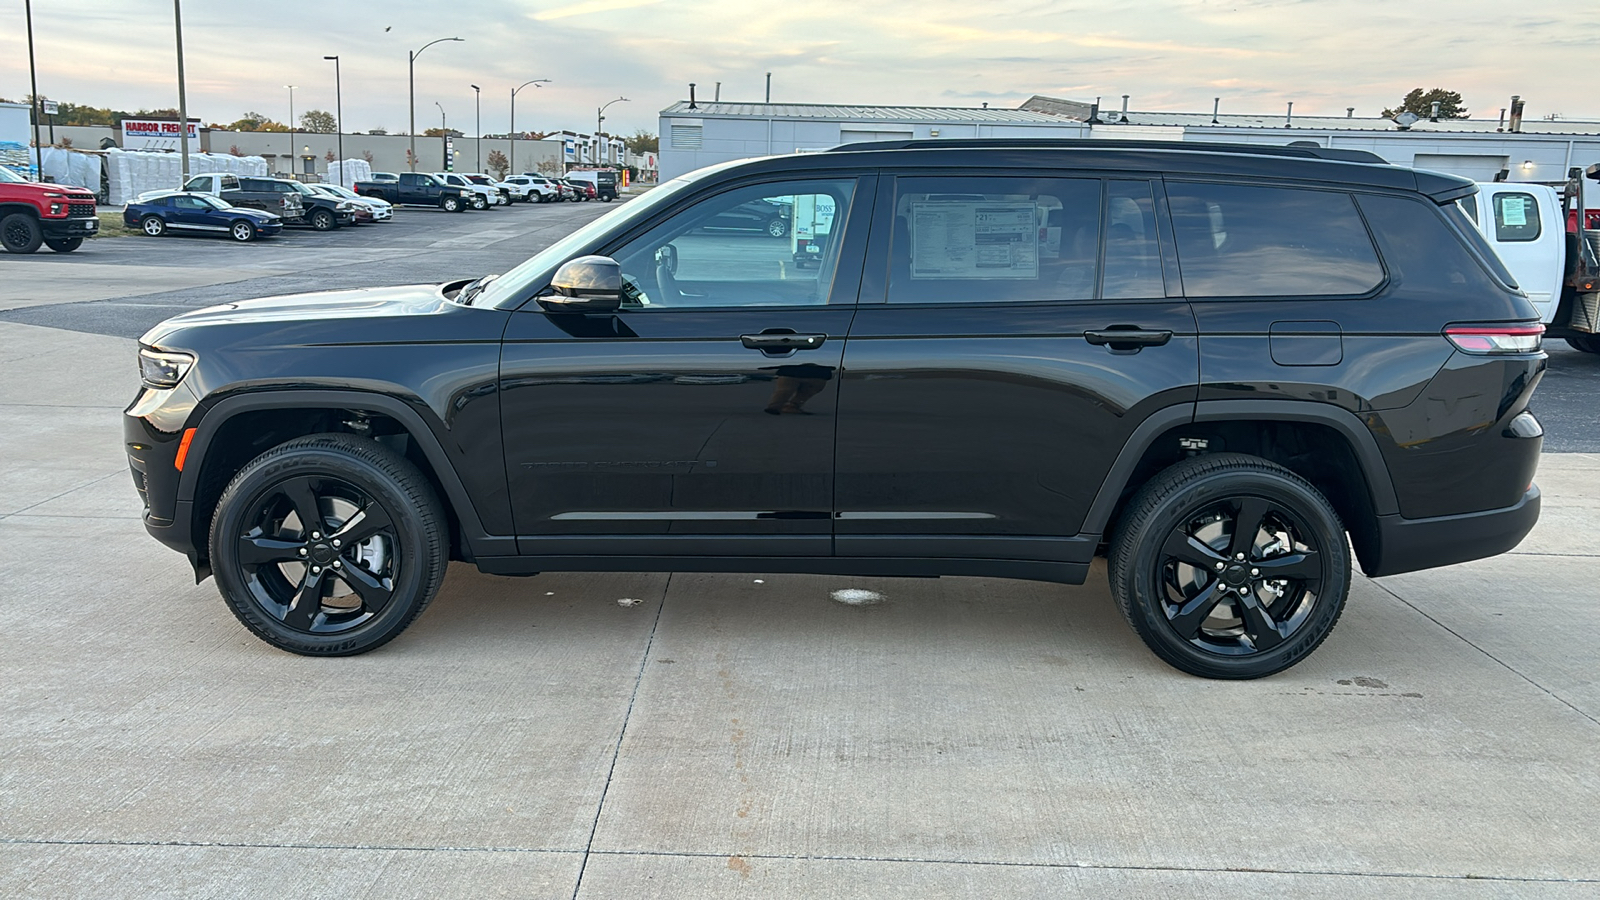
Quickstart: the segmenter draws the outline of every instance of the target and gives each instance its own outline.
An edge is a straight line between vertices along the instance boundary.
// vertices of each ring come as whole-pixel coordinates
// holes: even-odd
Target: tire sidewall
[[[247,242],[254,239],[256,233],[253,224],[246,222],[236,222],[230,229],[230,235],[236,242]],[[242,237],[241,235],[241,227],[244,229]]]
[[[458,198],[444,198],[441,202],[441,208],[448,212],[454,212],[459,210],[461,205]]]
[[[37,220],[31,214],[19,212],[0,216],[0,249],[16,254],[27,254],[35,252],[43,242],[43,231]],[[29,231],[29,240],[19,245],[11,245],[4,236],[15,226],[20,226]]]
[[[1266,471],[1229,469],[1202,474],[1168,494],[1145,519],[1120,527],[1113,546],[1112,585],[1127,618],[1152,650],[1179,669],[1204,677],[1237,679],[1266,676],[1294,665],[1315,649],[1329,633],[1341,613],[1351,580],[1350,552],[1343,528],[1328,502],[1313,489],[1293,478]],[[1172,630],[1163,611],[1164,596],[1157,569],[1163,543],[1171,530],[1218,501],[1246,496],[1260,497],[1289,508],[1313,534],[1323,565],[1321,585],[1312,613],[1286,641],[1271,650],[1242,657],[1213,654],[1183,639]],[[1138,496],[1130,508],[1137,509]]]
[[[146,235],[158,237],[163,235],[166,230],[166,225],[164,221],[157,216],[147,216],[141,223],[141,229]]]
[[[218,503],[209,534],[211,563],[222,596],[237,617],[253,632],[278,648],[307,655],[348,655],[364,652],[386,643],[406,627],[431,597],[430,583],[436,588],[445,564],[445,548],[433,544],[421,515],[402,487],[379,467],[336,444],[272,450],[247,465],[228,486]],[[330,635],[307,634],[289,629],[253,599],[237,564],[236,543],[249,526],[247,519],[276,483],[303,475],[331,476],[355,484],[385,508],[394,524],[400,562],[389,604],[370,620],[352,630]]]
[[[325,210],[318,210],[311,214],[311,222],[314,230],[323,231],[329,231],[336,227],[337,223],[333,215]]]
[[[66,253],[75,251],[81,246],[84,241],[84,237],[70,237],[66,238],[48,239],[44,242],[52,251],[60,253]]]

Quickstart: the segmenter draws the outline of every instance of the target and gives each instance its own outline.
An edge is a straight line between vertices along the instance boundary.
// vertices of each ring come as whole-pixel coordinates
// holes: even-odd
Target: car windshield
[[[292,186],[294,190],[304,195],[315,196],[315,192],[308,186],[297,181],[287,181],[286,183]]]
[[[326,192],[342,197],[349,198],[359,198],[360,196],[349,189],[338,185],[320,185],[321,189]]]
[[[0,183],[25,183],[26,179],[12,170],[0,165]]]
[[[613,229],[623,229],[628,223],[645,217],[658,207],[665,205],[707,176],[743,162],[738,160],[705,168],[670,181],[645,193],[642,197],[628,202],[618,209],[594,220],[488,284],[473,305],[501,308],[512,308],[526,299],[526,289],[549,278],[557,267],[575,256]]]

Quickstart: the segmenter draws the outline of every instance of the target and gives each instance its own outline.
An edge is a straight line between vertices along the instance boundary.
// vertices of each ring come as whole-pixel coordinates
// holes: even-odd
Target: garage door
[[[1416,154],[1413,167],[1419,169],[1425,169],[1457,175],[1481,182],[1491,182],[1500,171],[1508,166],[1508,157],[1501,156],[1451,154]]]
[[[873,130],[849,128],[841,128],[840,143],[844,144],[862,142],[885,141],[898,141],[909,140],[913,138],[913,132],[909,130]]]

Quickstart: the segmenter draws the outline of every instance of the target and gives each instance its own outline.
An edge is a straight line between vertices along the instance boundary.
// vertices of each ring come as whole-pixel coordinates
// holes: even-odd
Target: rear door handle
[[[1084,335],[1086,341],[1093,345],[1108,345],[1113,349],[1133,349],[1148,346],[1160,346],[1170,341],[1174,333],[1166,330],[1146,330],[1136,327],[1114,327],[1105,329],[1086,331]]]
[[[822,346],[827,338],[827,334],[767,333],[741,335],[740,339],[744,347],[769,352],[774,352],[817,349]]]

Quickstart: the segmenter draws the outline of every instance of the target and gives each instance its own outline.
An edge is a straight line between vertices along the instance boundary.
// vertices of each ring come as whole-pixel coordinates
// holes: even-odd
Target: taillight
[[[1536,352],[1540,349],[1544,328],[1542,324],[1530,325],[1470,326],[1450,326],[1445,329],[1445,336],[1461,351],[1474,354],[1518,354]]]

